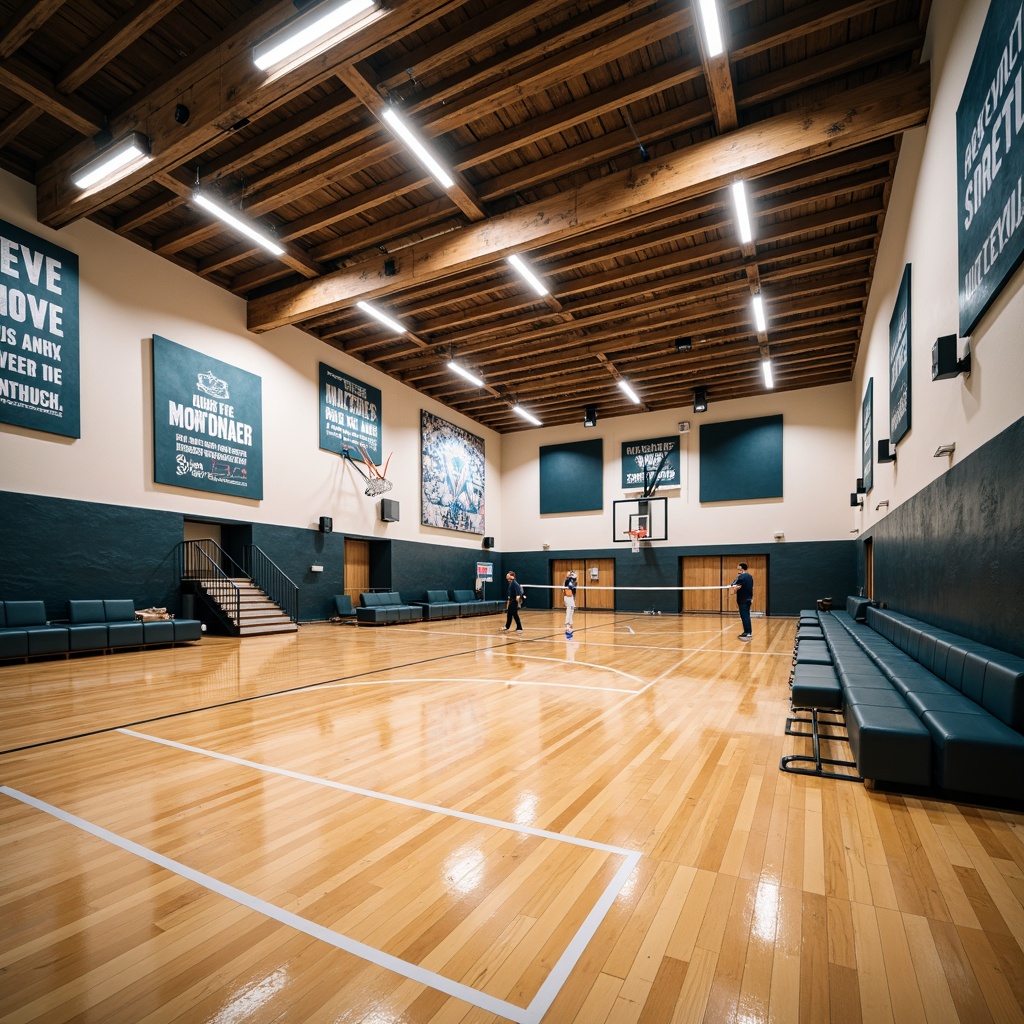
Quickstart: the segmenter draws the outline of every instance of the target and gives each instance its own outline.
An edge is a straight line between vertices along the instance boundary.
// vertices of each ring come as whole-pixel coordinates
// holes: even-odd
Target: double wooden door
[[[569,570],[576,570],[577,576],[576,607],[582,610],[614,610],[614,590],[605,588],[613,588],[615,584],[615,564],[613,558],[596,558],[592,559],[575,559],[553,560],[551,564],[551,583],[553,587],[552,606],[557,608],[562,606],[562,585]]]
[[[754,577],[754,597],[751,608],[752,613],[767,613],[768,555],[742,555],[729,555],[684,556],[681,560],[681,578],[683,588],[693,587],[720,588],[716,589],[683,589],[682,594],[682,612],[707,612],[720,613],[734,611],[736,606],[734,593],[730,590],[721,588],[732,583],[739,571],[737,566],[740,561],[748,563],[748,572]]]

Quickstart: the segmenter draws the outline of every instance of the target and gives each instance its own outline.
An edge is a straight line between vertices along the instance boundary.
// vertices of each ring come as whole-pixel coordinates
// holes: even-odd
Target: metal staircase
[[[196,615],[215,631],[238,637],[297,632],[297,618],[298,588],[257,546],[249,545],[243,551],[244,567],[239,566],[214,540],[183,541],[179,546],[182,591],[194,597]]]

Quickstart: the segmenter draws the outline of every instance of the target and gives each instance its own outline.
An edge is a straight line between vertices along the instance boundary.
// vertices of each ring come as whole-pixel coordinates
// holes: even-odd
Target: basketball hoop
[[[631,539],[631,547],[632,553],[639,553],[639,541],[647,537],[647,530],[643,528],[626,531]]]
[[[344,449],[343,456],[348,459],[363,478],[365,482],[364,494],[369,497],[374,497],[386,493],[392,489],[393,485],[385,476],[390,460],[390,454],[382,472],[376,465],[375,465],[363,446],[359,446],[359,451],[366,470],[365,472],[353,458],[351,453],[347,447]]]

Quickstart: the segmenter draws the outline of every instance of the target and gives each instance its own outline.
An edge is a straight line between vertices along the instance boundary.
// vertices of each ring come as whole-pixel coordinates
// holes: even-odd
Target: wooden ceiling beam
[[[17,54],[0,60],[0,87],[8,90],[78,133],[89,138],[105,127],[106,119],[101,110],[77,97],[61,95],[48,78]],[[87,158],[96,150],[90,141],[79,148],[80,158],[68,167],[69,172],[79,162]]]
[[[927,66],[879,80],[825,102],[795,110],[690,147],[639,168],[621,172],[531,204],[413,249],[394,278],[363,276],[358,270],[337,272],[310,283],[249,301],[248,328],[260,332],[346,306],[357,299],[398,292],[412,284],[491,262],[519,250],[545,244],[721,188],[737,175],[752,176],[780,170],[816,155],[859,146],[906,130],[925,121],[929,107],[929,75]]]
[[[332,77],[339,65],[357,61],[430,19],[451,5],[441,0],[395,0],[365,29],[298,67],[279,74],[264,74],[251,61],[251,43],[281,23],[295,10],[289,0],[263,0],[198,56],[110,122],[113,137],[135,128],[150,136],[154,159],[141,170],[107,187],[82,194],[70,184],[69,171],[92,152],[86,144],[71,148],[40,170],[37,182],[38,219],[49,227],[59,227],[113,203],[156,174],[198,159],[243,118],[256,119]],[[172,110],[186,96],[192,114],[186,126],[175,123]],[[7,73],[5,61],[0,77]]]
[[[26,0],[4,27],[4,31],[0,35],[0,59],[6,59],[16,52],[54,13],[62,7],[66,0]]]

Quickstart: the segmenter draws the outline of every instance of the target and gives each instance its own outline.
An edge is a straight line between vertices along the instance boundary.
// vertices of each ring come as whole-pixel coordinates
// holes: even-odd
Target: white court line
[[[526,1008],[504,1001],[376,949],[285,910],[67,812],[7,787],[0,787],[0,793],[8,795],[177,874],[264,915],[414,981],[521,1024],[538,1024],[571,972],[642,856],[640,852],[593,841],[356,787],[263,764],[127,729],[118,729],[121,734],[257,770],[384,801],[624,857],[623,862]]]
[[[599,671],[610,672],[632,680],[640,685],[646,684],[644,680],[630,673],[608,666],[604,666],[582,661],[567,662],[563,659],[543,657],[544,656],[515,654],[516,657],[522,660],[534,660],[559,664],[572,664],[589,668]]]
[[[639,860],[640,853],[630,853],[577,932],[530,1004],[523,1008],[425,969],[327,928],[226,883],[50,804],[3,785],[0,793],[21,802],[207,889],[253,911],[399,975],[520,1024],[538,1024],[586,947],[609,908]]]
[[[515,680],[510,680],[504,682],[504,686],[525,686],[546,687],[579,689],[592,691],[612,693],[635,694],[643,691],[612,687],[589,686],[581,684],[572,684],[556,683],[545,681]]]

